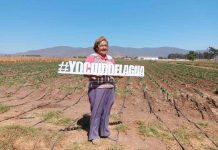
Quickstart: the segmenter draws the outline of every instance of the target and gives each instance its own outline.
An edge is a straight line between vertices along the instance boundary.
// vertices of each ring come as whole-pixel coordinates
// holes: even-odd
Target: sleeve
[[[86,58],[86,62],[92,63],[93,61],[94,63],[94,57],[90,55],[87,57]]]
[[[87,56],[85,62],[92,63],[94,62],[94,57],[92,55],[88,55],[90,56]],[[86,71],[91,69],[91,66],[86,66]]]
[[[115,61],[113,57],[112,59],[112,63],[115,64]]]

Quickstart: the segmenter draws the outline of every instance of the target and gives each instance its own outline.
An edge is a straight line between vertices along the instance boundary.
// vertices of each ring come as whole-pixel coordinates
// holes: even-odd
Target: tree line
[[[182,54],[172,53],[168,55],[168,59],[187,59],[191,60],[200,59],[215,59],[213,58],[218,57],[218,49],[212,48],[214,47],[209,47],[207,51],[203,52],[189,51],[190,52],[186,54]]]

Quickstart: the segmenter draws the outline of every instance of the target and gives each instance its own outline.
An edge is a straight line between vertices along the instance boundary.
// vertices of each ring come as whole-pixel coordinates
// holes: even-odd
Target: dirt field
[[[57,74],[59,62],[0,62],[0,149],[7,150],[15,149],[20,150],[101,150],[178,150],[182,149],[187,150],[218,150],[218,62],[203,61],[193,62],[141,61],[126,61],[118,60],[117,63],[128,64],[136,64],[145,66],[145,78],[129,77],[125,77],[121,79],[116,79],[116,99],[111,112],[110,121],[111,138],[107,138],[101,139],[101,144],[96,146],[87,141],[87,133],[89,126],[90,108],[87,95],[88,80],[82,76],[78,75],[65,75]]]

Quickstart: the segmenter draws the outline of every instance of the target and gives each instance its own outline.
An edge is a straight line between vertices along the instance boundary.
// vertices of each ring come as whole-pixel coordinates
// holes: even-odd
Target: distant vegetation
[[[184,59],[195,60],[196,58],[199,59],[213,59],[218,56],[218,49],[212,48],[214,47],[210,47],[209,46],[208,51],[204,52],[200,53],[202,52],[189,51],[189,53],[188,54],[184,54],[172,53],[168,55],[168,58],[171,59]]]

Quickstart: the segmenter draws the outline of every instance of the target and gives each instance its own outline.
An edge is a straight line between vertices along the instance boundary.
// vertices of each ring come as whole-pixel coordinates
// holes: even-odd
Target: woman
[[[108,128],[110,111],[115,99],[115,93],[114,78],[111,76],[102,76],[86,75],[89,79],[89,86],[88,95],[91,108],[90,129],[88,134],[88,138],[93,144],[97,145],[100,141],[100,137],[107,137],[111,134]],[[114,64],[115,62],[113,58],[107,54],[108,52],[108,42],[106,38],[102,36],[96,40],[93,48],[95,52],[86,58],[86,62],[94,63],[101,63]]]

